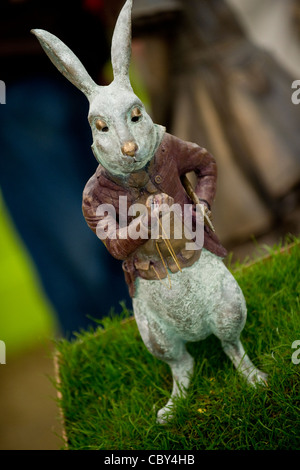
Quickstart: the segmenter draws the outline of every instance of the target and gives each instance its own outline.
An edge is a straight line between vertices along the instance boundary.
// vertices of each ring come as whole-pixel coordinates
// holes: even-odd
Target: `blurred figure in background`
[[[223,0],[135,0],[133,10],[134,34],[136,38],[135,57],[150,94],[154,120],[167,126],[168,131],[185,140],[193,141],[209,149],[217,160],[219,176],[216,201],[213,210],[214,223],[219,237],[229,249],[251,237],[267,233],[274,228],[284,231],[295,228],[285,226],[287,218],[299,205],[300,159],[300,136],[299,129],[300,109],[291,102],[291,84],[295,79],[271,55],[250,41],[233,9]]]
[[[90,317],[98,319],[109,314],[111,307],[120,312],[120,301],[125,300],[131,308],[120,262],[110,256],[104,246],[94,235],[87,226],[81,211],[83,188],[96,169],[97,163],[90,149],[91,141],[90,127],[87,120],[88,104],[84,96],[58,73],[44,53],[35,37],[29,32],[33,28],[45,29],[60,37],[81,59],[97,83],[105,83],[102,74],[103,66],[110,57],[110,49],[106,29],[101,16],[103,2],[87,2],[75,1],[65,10],[61,1],[43,2],[30,0],[26,1],[2,1],[0,7],[0,49],[1,79],[6,83],[6,104],[0,107],[0,187],[4,200],[17,230],[21,236],[38,270],[45,292],[54,308],[62,334],[69,337],[71,333],[95,324]]]

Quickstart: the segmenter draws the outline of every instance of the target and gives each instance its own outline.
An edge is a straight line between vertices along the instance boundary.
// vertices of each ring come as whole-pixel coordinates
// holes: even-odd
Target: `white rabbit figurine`
[[[193,370],[193,359],[186,349],[186,342],[202,340],[212,333],[219,338],[225,352],[250,383],[265,382],[267,375],[255,368],[246,354],[240,341],[240,334],[246,322],[246,306],[242,291],[222,260],[226,252],[213,232],[211,226],[204,225],[202,249],[196,244],[188,247],[186,234],[180,238],[174,236],[174,229],[168,238],[150,238],[151,229],[159,227],[166,213],[166,206],[193,207],[188,214],[195,224],[195,207],[193,194],[208,212],[213,201],[216,187],[216,164],[212,156],[204,149],[195,144],[183,141],[167,133],[163,127],[153,123],[141,102],[132,90],[129,77],[129,67],[131,52],[131,18],[132,0],[127,0],[118,18],[112,41],[112,63],[114,78],[109,86],[97,86],[76,56],[58,38],[43,30],[33,30],[45,51],[60,72],[86,95],[90,104],[88,120],[91,126],[93,138],[92,150],[99,164],[95,174],[87,183],[83,196],[83,212],[89,226],[101,238],[112,255],[123,260],[123,268],[132,298],[134,314],[142,338],[147,348],[153,355],[169,364],[173,375],[173,390],[170,400],[158,413],[158,422],[164,423],[171,418],[174,399],[180,393],[186,393]],[[183,184],[185,175],[192,170],[197,175],[197,184],[192,195]],[[126,223],[122,222],[120,202],[124,203],[129,216]],[[132,205],[137,203],[145,208],[138,216],[129,210]],[[132,236],[139,231],[140,237]],[[113,206],[115,213],[108,210]]]

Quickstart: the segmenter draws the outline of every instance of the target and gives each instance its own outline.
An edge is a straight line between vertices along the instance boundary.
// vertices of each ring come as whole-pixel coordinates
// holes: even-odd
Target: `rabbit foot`
[[[265,373],[255,368],[255,369],[251,371],[251,372],[247,377],[247,382],[251,385],[255,387],[257,385],[263,385],[267,386],[268,385],[267,381],[268,377],[268,374]]]
[[[165,425],[173,419],[172,408],[174,404],[173,404],[172,400],[168,400],[170,401],[162,408],[157,412],[157,417],[156,421],[158,424]]]

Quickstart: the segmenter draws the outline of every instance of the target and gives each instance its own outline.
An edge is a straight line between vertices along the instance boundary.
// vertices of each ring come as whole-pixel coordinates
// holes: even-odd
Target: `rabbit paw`
[[[268,385],[267,381],[268,375],[260,370],[255,368],[247,377],[247,380],[249,384],[255,387],[257,385],[263,385],[267,386]]]
[[[157,418],[156,420],[158,424],[166,425],[170,420],[171,421],[173,417],[172,410],[172,404],[170,404],[168,403],[167,405],[159,410],[157,414]]]
[[[146,205],[147,208],[154,211],[159,210],[161,206],[165,205],[170,206],[174,203],[174,198],[164,193],[161,193],[159,194],[152,195],[147,198]]]

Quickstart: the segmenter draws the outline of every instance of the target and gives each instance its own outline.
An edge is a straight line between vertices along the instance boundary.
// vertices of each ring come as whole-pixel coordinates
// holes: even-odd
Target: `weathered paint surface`
[[[158,412],[158,421],[164,423],[169,419],[174,397],[187,388],[193,371],[194,360],[187,351],[185,345],[187,341],[200,341],[212,333],[219,338],[225,352],[251,384],[266,380],[266,375],[255,368],[245,352],[239,338],[246,320],[246,308],[244,296],[236,281],[224,265],[222,259],[203,249],[200,258],[191,267],[187,267],[176,273],[170,273],[171,289],[158,280],[137,279],[137,292],[133,300],[134,312],[141,336],[146,346],[153,355],[169,364],[173,375],[173,390],[172,395],[166,406]],[[123,177],[125,182],[128,175],[141,169],[152,159],[164,135],[165,129],[161,126],[154,124],[141,102],[132,90],[129,77],[129,67],[131,52],[131,16],[132,0],[127,0],[118,18],[112,41],[112,61],[114,80],[109,86],[101,87],[94,83],[82,64],[69,48],[53,35],[43,30],[33,30],[48,56],[61,73],[85,94],[90,103],[89,118],[93,136],[93,143],[92,147],[95,157],[110,174]],[[124,148],[134,148],[136,151],[124,155]],[[133,112],[141,117],[138,121],[131,119]]]
[[[200,258],[192,266],[174,274],[170,273],[172,289],[168,289],[166,284],[155,280],[150,281],[141,279],[137,279],[137,294],[133,300],[134,312],[140,333],[146,346],[153,355],[169,364],[172,371],[174,380],[172,397],[179,393],[177,382],[184,388],[188,388],[190,376],[193,372],[193,360],[187,351],[185,346],[186,342],[202,340],[212,334],[216,335],[220,340],[224,350],[250,383],[266,380],[266,375],[256,369],[246,354],[240,341],[240,334],[245,324],[247,313],[245,300],[242,292],[238,284],[221,259],[203,248]],[[172,405],[172,398],[166,406],[158,412],[158,420],[163,423],[167,419],[165,414]]]

